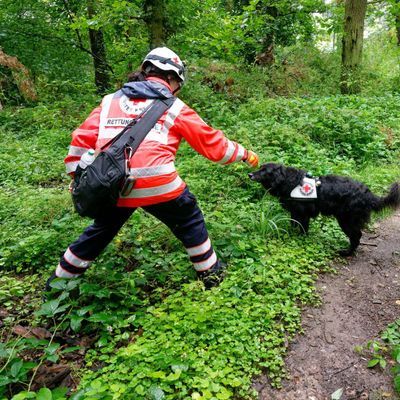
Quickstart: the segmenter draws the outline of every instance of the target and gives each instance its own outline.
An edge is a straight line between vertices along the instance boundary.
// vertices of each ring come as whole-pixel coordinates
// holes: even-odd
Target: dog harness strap
[[[320,181],[316,178],[312,178],[305,176],[302,181],[302,183],[295,187],[292,191],[290,195],[290,198],[296,199],[307,200],[313,200],[317,199],[317,187],[320,185]]]

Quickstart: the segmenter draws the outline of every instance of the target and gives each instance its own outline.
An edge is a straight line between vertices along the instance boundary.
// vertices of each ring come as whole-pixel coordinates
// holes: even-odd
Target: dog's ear
[[[285,183],[286,179],[286,170],[284,166],[277,164],[279,165],[274,165],[271,174],[273,178],[271,182],[271,189],[279,191],[279,188]]]

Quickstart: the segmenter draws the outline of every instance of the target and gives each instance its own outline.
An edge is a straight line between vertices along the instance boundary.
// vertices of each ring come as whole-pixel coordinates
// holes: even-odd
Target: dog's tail
[[[400,206],[400,183],[397,182],[391,185],[388,195],[384,197],[377,197],[376,200],[373,205],[373,209],[376,211],[379,211],[385,208],[386,208],[390,207],[395,209],[396,208]]]

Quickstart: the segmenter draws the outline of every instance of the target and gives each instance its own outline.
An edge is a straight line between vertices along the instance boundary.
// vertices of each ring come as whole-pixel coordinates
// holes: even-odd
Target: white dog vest
[[[320,184],[320,181],[316,178],[312,178],[305,176],[303,179],[302,183],[294,188],[291,192],[290,197],[294,199],[299,199],[303,200],[312,199],[317,199],[317,188]]]

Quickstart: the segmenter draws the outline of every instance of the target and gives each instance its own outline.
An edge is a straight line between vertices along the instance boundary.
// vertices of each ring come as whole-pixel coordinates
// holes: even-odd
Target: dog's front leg
[[[291,223],[292,227],[299,227],[300,229],[300,233],[303,234],[307,234],[309,229],[310,218],[306,216],[299,214],[300,213],[291,212]]]

